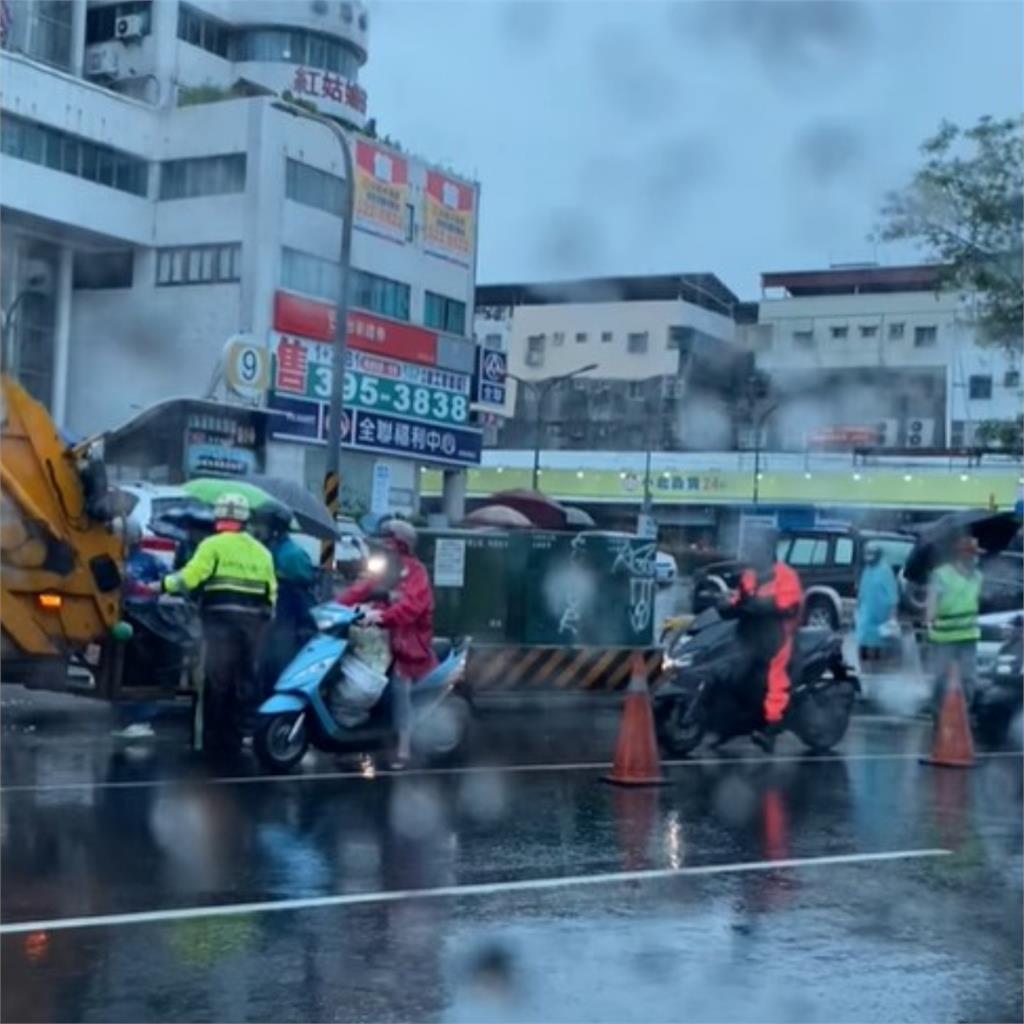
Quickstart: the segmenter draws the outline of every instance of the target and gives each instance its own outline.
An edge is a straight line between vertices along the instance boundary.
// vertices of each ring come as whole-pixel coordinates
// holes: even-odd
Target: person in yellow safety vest
[[[956,664],[965,697],[969,707],[973,697],[976,674],[976,651],[980,633],[978,618],[983,575],[977,567],[978,543],[972,536],[963,536],[956,541],[953,559],[934,570],[929,579],[926,607],[926,621],[935,672],[935,713],[939,712],[950,670]]]
[[[258,540],[244,530],[250,516],[250,505],[244,495],[227,493],[214,506],[215,533],[202,541],[184,567],[162,579],[163,590],[168,593],[199,592],[204,648],[203,725],[204,749],[236,752],[241,744],[244,722],[258,699],[257,670],[265,633],[272,617],[277,594],[277,582],[271,552]]]

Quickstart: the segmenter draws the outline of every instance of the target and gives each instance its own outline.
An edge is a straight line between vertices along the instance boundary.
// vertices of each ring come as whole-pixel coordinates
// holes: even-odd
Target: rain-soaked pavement
[[[5,1020],[164,1021],[316,1020],[567,1021],[1021,1021],[1022,765],[1019,753],[984,756],[973,771],[940,770],[917,763],[925,728],[916,721],[859,717],[835,758],[811,759],[786,742],[772,761],[741,741],[728,754],[667,766],[668,786],[623,792],[599,782],[617,722],[611,711],[491,712],[478,722],[477,761],[469,769],[388,774],[324,758],[286,781],[265,779],[248,760],[213,774],[182,749],[186,729],[179,715],[160,720],[155,742],[130,746],[111,740],[108,710],[91,703],[3,690],[0,1016]]]

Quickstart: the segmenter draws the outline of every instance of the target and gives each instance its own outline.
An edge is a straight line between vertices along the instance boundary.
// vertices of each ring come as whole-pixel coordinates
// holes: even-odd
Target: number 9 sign
[[[268,387],[270,376],[270,361],[268,351],[265,347],[243,337],[236,337],[229,340],[225,347],[223,358],[224,372],[229,389],[242,397],[251,398],[260,398]]]

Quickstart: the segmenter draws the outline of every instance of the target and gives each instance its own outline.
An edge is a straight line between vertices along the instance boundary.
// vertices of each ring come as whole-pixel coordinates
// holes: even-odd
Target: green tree
[[[924,163],[906,187],[888,194],[881,210],[883,222],[876,236],[884,241],[913,240],[949,268],[945,286],[973,292],[978,296],[979,341],[1020,353],[1022,346],[1022,296],[1024,289],[1022,270],[1022,215],[1024,211],[1024,170],[1022,166],[1022,120],[983,118],[966,130],[944,120],[936,134],[921,145]]]

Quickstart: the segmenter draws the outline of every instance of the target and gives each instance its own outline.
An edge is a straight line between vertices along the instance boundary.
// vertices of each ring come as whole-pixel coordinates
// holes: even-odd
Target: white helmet
[[[403,545],[409,553],[415,551],[418,539],[418,535],[414,526],[405,520],[396,517],[385,520],[379,528],[379,535],[386,537],[390,536]]]
[[[234,521],[240,523],[247,523],[250,517],[250,504],[245,495],[236,493],[224,493],[219,497],[214,506],[214,518],[218,521]]]

